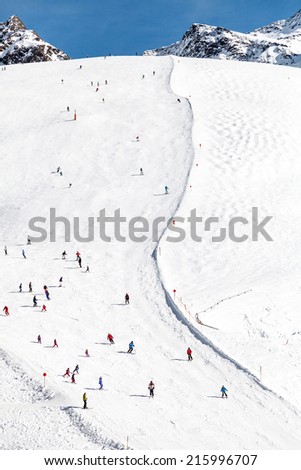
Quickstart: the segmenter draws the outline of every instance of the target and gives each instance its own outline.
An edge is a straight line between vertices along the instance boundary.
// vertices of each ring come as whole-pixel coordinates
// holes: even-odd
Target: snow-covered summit
[[[288,36],[292,37],[297,35],[301,36],[301,10],[300,10],[292,16],[286,20],[280,20],[258,29],[254,30],[251,34],[261,33],[276,37],[277,38],[287,38]]]
[[[145,51],[144,55],[167,55],[171,54],[184,57],[213,58],[257,62],[270,63],[282,65],[288,65],[301,66],[301,9],[296,14],[286,20],[277,21],[248,33],[242,33],[234,31],[218,26],[213,26],[202,24],[193,24],[184,35],[182,40],[170,45],[153,50]]]
[[[62,51],[41,39],[34,31],[26,29],[26,27],[22,21],[16,16],[12,16],[5,22],[0,24],[0,63],[3,63],[4,65],[20,63],[39,62],[59,60],[68,60],[69,56]]]

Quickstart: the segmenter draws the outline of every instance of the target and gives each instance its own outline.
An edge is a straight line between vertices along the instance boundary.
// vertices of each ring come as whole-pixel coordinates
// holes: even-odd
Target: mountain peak
[[[194,23],[186,32],[181,40],[171,45],[144,52],[144,55],[173,55],[186,57],[209,58],[272,63],[282,65],[288,65],[301,66],[301,9],[292,16],[286,20],[280,20],[247,33],[242,33],[234,31],[218,26],[211,26],[204,24]]]
[[[25,30],[26,28],[24,24],[17,15],[13,15],[5,22],[6,26],[15,31],[16,30]]]
[[[10,64],[36,62],[60,60],[68,60],[69,56],[62,51],[41,39],[34,31],[28,30],[24,24],[18,16],[13,15],[6,21],[0,24],[0,63],[7,65]]]

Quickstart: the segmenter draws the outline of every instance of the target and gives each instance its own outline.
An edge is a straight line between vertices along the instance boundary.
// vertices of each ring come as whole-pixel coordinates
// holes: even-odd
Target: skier
[[[76,383],[75,380],[74,372],[71,377],[71,383],[75,384]]]
[[[102,377],[99,377],[99,388],[100,390],[103,389],[103,384]]]
[[[74,368],[73,374],[77,373],[78,375],[79,373],[79,365],[76,365],[75,370]]]
[[[59,174],[61,175],[59,176],[63,176],[63,174],[61,170]]]
[[[148,388],[150,393],[150,397],[154,398],[154,393],[155,385],[151,380],[148,386]]]
[[[79,251],[76,252],[76,256],[77,258],[75,259],[79,260],[77,259],[81,256],[80,255]]]
[[[72,186],[72,183],[69,183],[69,188],[73,187]]]
[[[129,345],[129,349],[128,349],[127,353],[132,353],[135,346],[134,345],[133,341],[131,341]]]
[[[59,282],[59,284],[60,282],[59,287],[62,287],[63,279],[63,277],[60,277]]]
[[[168,194],[168,191],[169,189],[167,185],[165,187],[165,194]]]
[[[136,141],[139,142],[140,140],[139,141],[139,136],[136,136]]]
[[[224,398],[224,397],[228,398],[228,396],[226,392],[228,391],[224,385],[221,387],[221,389],[222,397],[220,398]]]
[[[34,295],[33,300],[33,307],[37,307],[37,300],[36,295]]]
[[[95,91],[96,92],[98,92],[99,88],[97,87]]]
[[[65,260],[67,254],[66,251],[63,251],[62,255],[62,259]]]
[[[22,283],[20,283],[19,286],[19,292],[22,292]]]
[[[188,347],[187,352],[188,357],[188,361],[189,361],[193,360],[192,355],[192,351],[190,347]]]
[[[90,357],[88,350],[87,348],[85,351],[85,355],[86,357]]]
[[[142,79],[146,78],[145,77],[144,73],[142,76]]]
[[[46,312],[47,311],[46,307],[47,306],[43,304],[41,312]]]
[[[6,245],[4,248],[4,252],[6,256],[8,254]]]
[[[71,111],[70,110],[69,106],[67,106],[67,112]]]
[[[41,338],[40,333],[37,338],[37,341],[40,345],[41,343]]]
[[[55,338],[54,341],[53,347],[58,347],[57,341]]]
[[[80,256],[78,259],[78,263],[80,268],[82,267],[82,260]]]
[[[26,258],[26,257],[24,249],[22,249],[22,255],[25,260]]]
[[[91,86],[93,86],[93,81],[91,81]]]
[[[109,84],[108,83],[106,79],[105,81],[105,85]]]
[[[153,71],[153,77],[155,75],[155,71]]]
[[[89,272],[90,272],[89,266],[87,265],[85,273],[86,271],[86,273]]]
[[[83,402],[84,404],[83,409],[87,409],[87,398],[86,391],[83,395]]]
[[[129,300],[129,295],[127,292],[125,295],[125,304],[129,304],[130,303]]]
[[[67,376],[70,377],[70,368],[67,368],[65,374],[62,376],[65,377]]]
[[[9,311],[7,306],[4,306],[3,310],[6,316],[10,315],[9,314]]]
[[[112,334],[108,333],[107,337],[108,341],[112,344],[114,344],[114,340]]]
[[[48,289],[47,290],[46,288],[45,293],[47,300],[50,300],[50,295]]]
[[[144,169],[140,168],[140,175],[144,175],[143,170]]]
[[[31,245],[31,240],[29,234],[27,237],[27,245]]]
[[[59,173],[61,169],[60,167],[61,166],[57,167],[57,173]],[[67,109],[68,111],[68,106]]]
[[[29,292],[32,292],[32,284],[33,283],[29,282]]]
[[[180,104],[181,102],[181,101],[178,97],[177,100]]]

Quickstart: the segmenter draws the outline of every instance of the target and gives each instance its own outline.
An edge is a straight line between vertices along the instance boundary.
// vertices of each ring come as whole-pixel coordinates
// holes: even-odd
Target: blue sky
[[[9,0],[0,4],[0,23],[6,20],[12,15],[18,15],[28,29],[33,29],[45,40],[63,50],[73,58],[91,57],[111,54],[116,55],[129,55],[140,54],[145,50],[167,45],[179,40],[192,23],[204,23],[222,26],[239,31],[245,32],[264,25],[276,20],[289,17],[301,9],[301,1],[293,0],[261,0],[102,0]]]

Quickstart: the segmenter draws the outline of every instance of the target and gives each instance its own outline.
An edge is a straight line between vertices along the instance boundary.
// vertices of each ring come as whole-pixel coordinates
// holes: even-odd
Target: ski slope
[[[71,61],[10,66],[1,72],[1,107],[5,121],[0,130],[1,152],[0,168],[2,176],[0,197],[1,243],[8,248],[8,255],[1,254],[0,298],[10,311],[10,316],[0,315],[1,353],[0,448],[5,449],[123,449],[127,441],[132,449],[300,449],[300,406],[296,372],[298,360],[298,337],[284,348],[282,339],[299,325],[292,298],[283,315],[279,298],[282,288],[288,294],[293,279],[295,308],[298,300],[297,256],[284,263],[285,254],[292,254],[291,236],[297,234],[293,220],[287,229],[287,214],[292,215],[291,194],[286,193],[287,184],[296,192],[298,176],[298,110],[291,104],[298,101],[298,70],[262,65],[152,57],[109,57]],[[27,246],[28,222],[33,216],[49,219],[50,207],[73,224],[73,217],[79,217],[81,237],[88,235],[88,217],[96,217],[103,208],[110,217],[117,208],[128,219],[143,216],[151,223],[157,217],[173,218],[177,213],[196,207],[210,215],[238,214],[252,203],[272,213],[280,205],[277,243],[225,244],[212,248],[208,242],[200,245],[187,240],[176,244],[166,242],[165,224],[159,225],[158,242],[150,237],[141,244],[128,239],[126,223],[121,231],[128,241],[115,241],[112,224],[105,232],[113,237],[110,243],[100,239],[96,223],[94,242],[65,241],[63,222],[57,224],[56,241],[50,241],[50,227],[46,241]],[[173,288],[193,305],[193,313],[243,289],[252,289],[251,297],[243,296],[200,318],[220,330],[205,330],[191,317],[188,325],[183,308],[171,299]],[[264,309],[273,305],[266,343],[258,326],[267,315]],[[69,366],[72,371],[77,363],[80,369],[74,384],[62,375]],[[148,381],[155,381],[155,400],[148,399]],[[224,384],[229,390],[229,400],[221,400],[219,389]],[[262,382],[257,373],[259,356],[264,357]],[[88,410],[82,410],[82,393],[88,393]],[[83,269],[77,266],[75,251],[82,253]],[[188,364],[185,351],[190,345],[194,360]],[[43,285],[48,285],[51,301],[44,300]],[[136,347],[133,355],[125,354],[132,339]],[[106,339],[108,332],[114,335],[115,345],[109,345]],[[32,308],[32,295],[37,294],[39,308]],[[98,376],[103,376],[104,390],[98,388]],[[130,296],[130,305],[123,305],[126,291]],[[284,116],[285,98],[291,99]],[[279,263],[279,243],[284,262]],[[28,292],[28,282],[32,281],[33,293]],[[165,184],[170,188],[170,194],[164,195]],[[44,388],[42,372],[48,373]],[[54,337],[60,347],[52,348]],[[63,276],[63,287],[59,287],[59,277]],[[48,312],[40,312],[44,302]],[[280,87],[284,94],[274,96]],[[43,344],[36,344],[38,333]],[[282,146],[289,142],[285,155]],[[66,249],[66,261],[60,255]],[[242,312],[249,321],[241,321]],[[83,355],[88,347],[90,358]],[[262,132],[263,122],[269,132]],[[17,290],[22,281],[23,293]],[[56,170],[60,165],[62,177]]]

